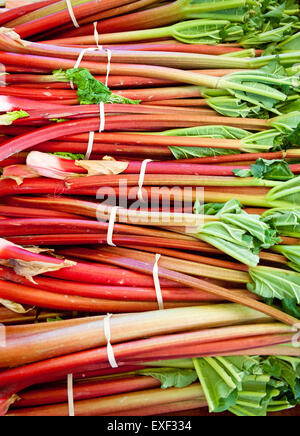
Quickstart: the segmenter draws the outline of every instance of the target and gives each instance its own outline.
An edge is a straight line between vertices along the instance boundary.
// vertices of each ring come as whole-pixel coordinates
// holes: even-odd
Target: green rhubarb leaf
[[[172,27],[172,36],[177,40],[184,43],[193,44],[217,44],[223,40],[223,36],[224,29],[230,25],[230,22],[225,20],[203,20],[191,20],[183,22],[178,23]]]
[[[160,135],[173,136],[193,136],[207,138],[234,139],[241,139],[248,136],[249,132],[238,128],[222,126],[202,126],[198,127],[181,129],[174,129],[159,133]],[[216,148],[198,147],[171,146],[169,148],[174,156],[177,160],[204,157],[212,157],[224,155],[238,154],[241,151],[236,150]]]
[[[253,371],[256,371],[260,364],[258,357],[236,356],[230,357],[210,357],[198,359],[193,359],[194,364],[208,403],[210,412],[218,413],[229,410],[237,404],[240,395],[243,389],[245,382]]]
[[[196,371],[191,369],[169,368],[156,368],[158,369],[144,370],[140,370],[135,373],[146,376],[150,376],[160,381],[161,383],[161,388],[164,389],[175,387],[176,388],[182,388],[186,387],[190,385],[196,381],[198,377]]]
[[[278,27],[265,32],[258,32],[246,37],[241,39],[240,42],[241,45],[246,48],[249,47],[260,47],[263,45],[274,42],[279,42],[281,41],[291,34],[292,30],[293,23],[289,23],[284,26]]]
[[[272,228],[276,230],[279,235],[284,236],[288,236],[298,238],[300,238],[300,210],[292,209],[270,209],[262,215],[262,220],[266,223]]]
[[[233,170],[234,174],[239,177],[254,177],[259,179],[276,180],[286,181],[295,177],[291,170],[288,163],[282,160],[267,160],[260,158],[255,162],[257,163],[251,165],[250,169],[237,169]]]
[[[76,85],[77,89],[77,94],[80,104],[98,104],[101,102],[105,103],[120,104],[139,104],[140,101],[128,99],[124,97],[114,94],[110,90],[110,89],[101,82],[95,79],[88,69],[84,68],[74,68],[63,71],[59,70],[54,72],[54,76],[61,79],[63,76],[69,81]]]
[[[233,171],[234,175],[238,177],[245,178],[252,177],[252,174],[251,169],[234,169]]]
[[[237,260],[250,266],[254,266],[258,265],[259,261],[258,251],[253,239],[246,232],[223,223],[209,223],[202,227],[195,236],[211,245]]]
[[[60,123],[64,122],[69,121],[68,119],[58,118],[54,119],[50,119],[50,121],[58,123]]]
[[[296,272],[267,267],[257,266],[259,267],[250,268],[249,272],[252,282],[248,284],[248,290],[266,299],[291,300],[296,300],[298,305],[300,302],[300,274]]]
[[[294,175],[290,169],[289,164],[282,160],[266,160],[259,157],[255,164],[251,165],[251,169],[253,177],[258,178],[264,178],[270,180],[280,180],[285,181],[294,178]]]
[[[300,32],[297,33],[291,36],[284,41],[279,44],[279,47],[282,53],[283,52],[295,51],[299,50],[300,42]]]
[[[271,189],[266,196],[266,200],[272,204],[277,203],[284,204],[287,208],[290,204],[293,208],[294,207],[300,206],[300,175],[288,181],[284,182],[277,186]]]
[[[85,156],[84,154],[78,154],[67,152],[54,152],[53,154],[57,156],[61,157],[65,159],[72,160],[84,160]]]
[[[242,99],[229,96],[223,96],[221,97],[214,97],[206,99],[207,104],[213,109],[217,112],[224,116],[237,118],[240,117],[245,118],[249,118],[254,116],[258,118],[268,117],[266,113],[262,114],[260,105],[252,105],[247,102],[242,101]]]
[[[210,412],[215,413],[224,412],[234,405],[235,405],[238,397],[238,388],[237,383],[227,372],[221,363],[218,362],[216,358],[202,358],[200,359],[194,359],[194,364],[202,387],[204,391]]]
[[[163,132],[160,132],[159,135],[170,136],[190,136],[194,137],[194,136],[211,138],[230,139],[241,139],[245,138],[250,135],[250,132],[242,129],[228,126],[222,126],[214,125],[212,126],[202,126],[189,128],[177,129],[168,130]]]
[[[270,10],[270,11],[263,15],[266,17],[271,18],[275,17],[276,18],[281,18],[283,15],[285,11],[286,6],[286,2],[283,2],[283,3]]]
[[[273,118],[269,123],[270,126],[276,129],[280,132],[286,134],[291,134],[295,132],[300,126],[300,111],[296,111],[286,114],[282,115],[278,117]]]
[[[286,114],[288,114],[292,112],[300,112],[300,102],[298,94],[297,97],[295,100],[289,101],[286,103],[280,106],[280,109],[281,113]]]
[[[240,214],[242,211],[243,206],[240,202],[235,199],[230,200],[226,203],[208,203],[204,204],[202,203],[197,199],[194,205],[194,212],[195,214],[208,215],[213,215],[220,216],[227,213],[234,214]]]
[[[296,245],[281,245],[274,247],[274,250],[282,254],[290,261],[288,265],[293,269],[297,271],[298,272],[300,272],[300,246]]]
[[[284,299],[286,300],[282,300],[278,303],[281,303],[281,307],[279,307],[279,310],[281,310],[284,312],[297,319],[300,319],[300,306],[298,305],[297,304],[297,300],[295,299],[288,299],[290,300]]]
[[[208,404],[210,412],[222,412],[228,410],[238,416],[267,416],[268,412],[283,410],[293,407],[299,402],[300,394],[299,380],[300,376],[300,358],[283,356],[271,357],[255,357],[235,356],[233,357],[222,357],[193,359],[194,364]]]
[[[239,203],[234,199],[220,207],[216,204],[205,206],[201,210],[201,205],[196,203],[194,210],[196,213],[202,210],[206,211],[208,207],[211,214],[216,212],[215,215],[219,217],[219,221],[204,224],[197,232],[195,236],[243,263],[250,266],[257,266],[259,262],[259,252],[263,249],[267,249],[282,241],[277,235],[276,230],[272,228],[261,220],[259,215],[252,215],[248,214],[242,210]]]
[[[22,110],[18,110],[20,111],[7,112],[6,114],[0,115],[0,125],[9,125],[13,124],[14,121],[21,118],[29,117],[29,114],[26,112]]]
[[[256,149],[261,151],[266,150],[270,150],[275,151],[279,149],[282,149],[285,143],[284,139],[282,134],[275,129],[268,129],[268,130],[249,135],[248,137],[242,139],[243,149],[246,150]]]
[[[262,71],[268,74],[270,74],[279,77],[287,77],[287,74],[285,69],[280,63],[278,58],[276,58],[273,60],[265,66],[260,69],[260,71]]]
[[[274,389],[271,382],[271,376],[267,375],[255,376],[250,375],[244,378],[243,383],[242,390],[238,393],[238,397],[235,405],[228,410],[237,416],[267,416],[269,404],[273,398],[279,394],[279,391]]]
[[[229,7],[228,2],[217,0],[191,0],[187,2],[186,14],[188,14],[188,18],[202,18],[213,19],[217,20],[224,19],[234,22],[244,22],[248,7],[244,7],[244,3],[240,1],[240,6],[234,7]],[[201,11],[197,8],[202,6]],[[213,3],[217,4],[215,9]]]
[[[266,358],[263,362],[263,367],[264,371],[270,374],[274,378],[282,382],[282,386],[280,387],[281,393],[280,398],[285,397],[289,405],[296,405],[300,397],[299,394],[300,364],[300,358],[296,357],[280,356],[273,356]]]
[[[49,322],[53,322],[62,321],[63,319],[61,317],[57,316],[54,318],[50,318],[52,317],[47,318],[46,322],[49,323]]]
[[[169,148],[173,155],[177,160],[188,159],[198,158],[205,157],[213,157],[227,155],[237,154],[237,150],[213,148],[197,147],[190,147],[170,146]]]
[[[279,75],[278,67],[273,73],[260,70],[240,72],[231,74],[222,79],[222,85],[234,96],[241,102],[246,102],[251,104],[254,109],[258,112],[262,110],[280,115],[277,105],[287,100],[287,95],[291,90],[299,85],[299,80],[294,77],[290,77],[286,75],[285,71],[279,70],[285,75]],[[274,65],[271,64],[270,71],[274,70]]]
[[[233,214],[225,213],[221,215],[221,219],[223,223],[232,225],[245,231],[256,239],[259,243],[259,249],[267,249],[281,242],[281,239],[277,235],[276,231],[272,229],[266,224],[261,220],[259,215],[249,214],[243,212],[240,214]]]

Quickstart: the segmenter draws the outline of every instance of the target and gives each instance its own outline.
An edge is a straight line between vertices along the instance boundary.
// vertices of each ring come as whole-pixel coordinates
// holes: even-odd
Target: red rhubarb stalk
[[[0,274],[1,278],[17,283],[51,292],[69,295],[73,295],[92,298],[111,300],[138,301],[148,301],[157,302],[157,296],[154,288],[143,288],[119,286],[112,286],[94,285],[87,283],[80,283],[64,280],[59,280],[41,276],[35,279],[34,283],[29,282],[27,279],[14,273],[10,268],[0,267]],[[190,301],[195,302],[222,301],[219,297],[210,295],[211,294],[188,288],[163,288],[162,291],[164,301]],[[241,292],[237,290],[234,292]]]
[[[113,395],[137,391],[149,388],[159,387],[161,383],[157,380],[151,377],[141,376],[132,376],[130,377],[123,377],[115,380],[85,381],[83,383],[79,381],[75,381],[73,385],[73,397],[75,401],[86,399],[104,397],[109,395]],[[18,395],[20,399],[14,403],[13,407],[16,408],[38,406],[45,404],[51,404],[67,402],[68,400],[68,396],[67,387],[46,388],[34,389],[22,392]]]
[[[97,313],[109,312],[118,313],[145,312],[158,309],[158,302],[128,301],[119,301],[91,298],[86,297],[54,293],[14,283],[7,281],[3,281],[0,291],[0,297],[5,300],[14,301],[31,306],[34,306],[51,309]],[[166,302],[165,307],[168,308],[193,306],[198,304],[191,302]]]

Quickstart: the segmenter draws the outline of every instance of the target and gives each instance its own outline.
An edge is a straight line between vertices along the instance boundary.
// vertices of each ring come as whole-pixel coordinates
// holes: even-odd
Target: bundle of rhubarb
[[[0,280],[0,415],[17,416],[149,416],[208,408],[213,414],[228,411],[238,416],[260,416],[295,408],[300,404],[300,69],[300,13],[298,1],[256,0],[179,0],[175,1],[145,0],[49,0],[35,1],[11,0],[0,13]]]

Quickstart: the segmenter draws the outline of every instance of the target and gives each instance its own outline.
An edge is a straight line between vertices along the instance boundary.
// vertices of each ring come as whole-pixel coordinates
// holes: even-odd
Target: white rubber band
[[[115,358],[113,349],[110,341],[111,339],[110,320],[110,319],[112,316],[112,314],[108,314],[104,319],[104,329],[105,337],[107,341],[107,352],[108,360],[112,368],[118,368],[118,365]]]
[[[75,64],[73,68],[78,68],[86,52],[100,50],[98,51],[103,51],[103,47],[99,43],[99,34],[97,28],[97,22],[94,22],[94,35],[97,48],[86,48],[81,51]],[[100,122],[99,131],[101,134],[105,129],[105,109],[104,102],[100,102],[99,107]],[[87,149],[85,156],[85,160],[89,160],[92,153],[93,147],[94,142],[95,132],[90,132],[88,144]],[[112,52],[108,49],[106,50],[108,60],[107,67],[106,84],[105,82],[106,87],[108,84],[109,76],[111,68],[111,64]],[[72,81],[70,81],[71,88],[74,89],[74,85]]]
[[[109,77],[111,69],[111,65],[112,53],[110,49],[105,49],[105,50],[107,54],[107,72],[105,85],[108,87],[108,85]]]
[[[155,288],[159,310],[164,310],[164,305],[162,293],[160,284],[159,275],[158,263],[161,257],[161,255],[160,254],[156,254],[156,260],[153,269],[153,276],[155,287]]]
[[[79,28],[80,26],[77,21],[76,17],[75,17],[73,9],[72,2],[71,0],[66,0],[66,2],[69,14],[75,28]]]
[[[144,181],[146,172],[146,168],[148,164],[149,163],[153,161],[151,159],[147,159],[142,162],[140,173],[139,180],[138,184],[139,188],[137,196],[140,201],[144,201],[143,198],[143,191],[142,193]]]
[[[100,122],[99,133],[103,132],[105,129],[105,107],[104,102],[100,102],[99,106]]]
[[[99,50],[96,48],[84,48],[80,53],[74,66],[74,68],[78,68],[86,52]]]
[[[89,138],[87,150],[85,156],[85,160],[89,160],[91,156],[93,148],[95,133],[94,131],[90,131],[89,134]]]
[[[116,215],[119,208],[120,210],[120,207],[116,206],[111,209],[111,210],[108,227],[107,236],[107,243],[109,246],[116,247],[112,240],[114,227],[116,219]]]
[[[69,416],[75,416],[74,400],[73,387],[73,375],[71,374],[70,373],[67,377],[67,386],[68,398],[68,402]]]
[[[101,44],[99,42],[99,34],[97,28],[98,22],[95,22],[93,23],[94,27],[94,36],[97,47],[99,50],[103,50],[103,48]]]
[[[89,132],[89,137],[87,149],[85,156],[85,160],[89,160],[91,156],[93,149],[95,134],[94,130]],[[99,107],[100,122],[99,131],[100,133],[104,131],[105,129],[105,106],[103,102],[100,102]]]
[[[96,51],[98,49],[96,48],[86,48],[82,49],[73,68],[79,68],[81,62],[86,52],[92,51]],[[70,81],[71,88],[74,90],[74,85],[72,81]]]
[[[94,36],[97,47],[98,50],[103,51],[103,50],[106,51],[107,55],[107,69],[106,80],[105,85],[108,86],[108,82],[111,68],[111,65],[112,53],[110,49],[104,49],[102,45],[99,42],[99,33],[97,29],[98,23],[99,22],[94,22]]]

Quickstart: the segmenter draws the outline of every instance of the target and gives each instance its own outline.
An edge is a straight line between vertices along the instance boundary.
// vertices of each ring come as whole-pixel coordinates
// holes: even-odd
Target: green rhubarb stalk
[[[157,28],[145,30],[139,30],[128,32],[109,33],[100,35],[99,40],[100,44],[109,44],[148,40],[162,38],[171,37],[183,43],[204,44],[219,43],[222,39],[222,33],[227,26],[231,23],[225,20],[191,20],[189,21],[177,23],[171,26]],[[80,37],[62,39],[60,42],[76,44],[93,44],[94,40],[93,36],[82,36]],[[55,40],[58,42],[61,40]]]

